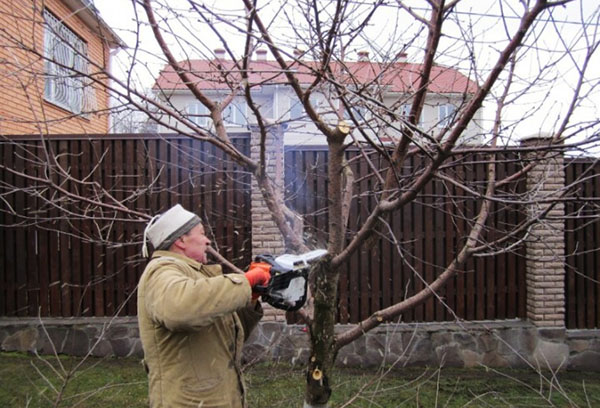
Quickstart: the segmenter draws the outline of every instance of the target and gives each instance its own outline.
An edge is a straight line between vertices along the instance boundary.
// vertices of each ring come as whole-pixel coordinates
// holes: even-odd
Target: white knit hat
[[[168,249],[177,239],[191,230],[194,226],[198,225],[201,221],[197,215],[184,209],[181,205],[177,204],[164,213],[158,215],[151,219],[146,228],[144,234],[142,253],[144,257],[148,257],[147,240],[148,238],[156,250]]]

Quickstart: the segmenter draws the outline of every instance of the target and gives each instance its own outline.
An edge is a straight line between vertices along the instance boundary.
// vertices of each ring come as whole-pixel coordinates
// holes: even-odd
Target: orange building
[[[1,0],[0,5],[0,136],[20,134],[56,134],[107,133],[109,126],[109,97],[104,85],[108,80],[105,74],[113,51],[124,44],[98,15],[91,0]]]

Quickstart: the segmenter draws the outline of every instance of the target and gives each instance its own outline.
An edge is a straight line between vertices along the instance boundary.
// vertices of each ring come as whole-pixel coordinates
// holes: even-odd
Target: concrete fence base
[[[384,364],[399,367],[420,366],[474,367],[479,366],[520,368],[524,367],[583,370],[600,370],[600,330],[541,329],[530,323],[518,320],[505,321],[457,323],[389,324],[381,326],[340,350],[337,361],[340,366],[355,367],[372,367]],[[126,317],[110,319],[98,318],[74,319],[0,319],[0,350],[8,351],[37,352],[42,355],[55,353],[82,356],[89,353],[93,356],[143,357],[136,318]],[[266,361],[276,361],[294,364],[305,364],[309,355],[309,340],[303,326],[287,324],[283,322],[262,322],[247,341],[244,353],[245,362]],[[350,327],[340,324],[337,329],[340,333]]]

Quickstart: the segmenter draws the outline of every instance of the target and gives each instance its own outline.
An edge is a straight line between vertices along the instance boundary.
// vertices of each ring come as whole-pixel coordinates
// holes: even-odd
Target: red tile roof
[[[341,82],[358,86],[367,85],[375,85],[386,86],[388,92],[409,93],[415,91],[419,81],[420,64],[406,63],[396,63],[391,66],[384,64],[365,61],[360,62],[332,63],[331,69],[340,72],[336,77]],[[240,72],[231,60],[193,60],[180,63],[184,68],[189,71],[189,75],[194,84],[202,90],[211,90],[228,89],[231,84],[238,84],[241,77]],[[477,88],[477,84],[455,69],[436,65],[432,70],[429,88],[429,92],[440,93],[474,93]],[[274,61],[255,61],[251,61],[249,80],[252,85],[269,84],[282,84],[287,83],[287,79],[278,64]],[[154,90],[183,90],[188,89],[171,67],[167,65],[161,72],[154,86]],[[295,64],[290,66],[297,72],[297,77],[301,84],[310,84],[315,78],[316,62],[307,62],[302,65]],[[223,78],[225,73],[227,81]]]

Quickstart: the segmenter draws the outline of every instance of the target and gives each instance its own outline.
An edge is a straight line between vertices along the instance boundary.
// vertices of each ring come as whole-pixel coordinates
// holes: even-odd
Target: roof
[[[92,0],[62,0],[63,3],[71,10],[96,34],[107,41],[111,48],[125,47],[125,44],[123,41],[106,23],[100,16],[99,12],[95,7]]]
[[[385,86],[387,92],[408,93],[416,91],[419,81],[419,77],[422,64],[403,62],[388,64],[367,61],[332,63],[330,68],[340,74],[335,76],[341,82],[359,87],[367,85],[374,85]],[[192,60],[180,62],[181,66],[187,70],[195,86],[202,90],[221,90],[230,88],[223,75],[233,84],[239,83],[241,77],[240,71],[231,60],[219,59],[211,60]],[[455,93],[474,93],[478,87],[476,82],[470,80],[456,69],[442,66],[434,65],[428,90],[434,93],[446,94]],[[288,81],[282,70],[275,61],[261,60],[253,60],[250,64],[249,82],[253,85],[270,84],[284,84]],[[160,73],[153,89],[167,91],[188,89],[170,65],[166,65]],[[291,69],[297,72],[297,77],[301,84],[310,84],[315,78],[315,70],[318,63],[310,61],[301,64],[289,62]]]

